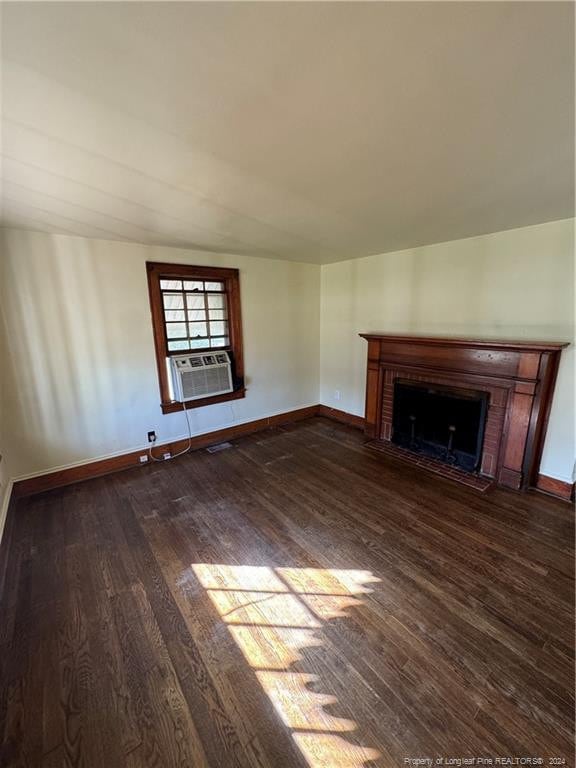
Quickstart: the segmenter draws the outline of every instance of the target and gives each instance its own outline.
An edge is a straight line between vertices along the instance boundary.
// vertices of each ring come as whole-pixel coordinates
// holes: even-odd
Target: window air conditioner
[[[225,352],[209,352],[170,357],[170,362],[173,391],[175,399],[180,402],[232,392],[233,388],[230,356]]]

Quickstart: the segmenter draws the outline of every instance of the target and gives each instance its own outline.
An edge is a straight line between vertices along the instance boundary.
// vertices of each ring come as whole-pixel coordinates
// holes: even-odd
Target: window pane
[[[198,295],[190,294],[186,294],[186,300],[188,309],[204,309],[205,305],[204,298],[204,294]]]
[[[190,337],[193,338],[200,336],[207,337],[207,326],[205,322],[195,322],[189,324],[190,328]]]
[[[224,308],[225,304],[225,298],[223,294],[208,294],[208,306],[211,308]]]
[[[209,347],[209,340],[207,339],[192,339],[190,343],[191,343],[191,348],[194,349],[205,349]]]
[[[222,347],[228,346],[228,338],[226,337],[219,337],[215,338],[211,338],[210,343],[211,348]]]
[[[160,280],[160,286],[162,290],[182,290],[182,280]]]
[[[208,291],[220,291],[220,292],[224,291],[224,287],[222,282],[206,282],[205,285],[205,290]]]
[[[186,336],[188,335],[187,330],[186,323],[174,323],[170,322],[166,323],[167,335],[168,339],[188,337]]]
[[[168,350],[171,351],[190,350],[190,345],[188,340],[183,341],[168,341]]]
[[[185,321],[185,315],[184,310],[165,310],[165,321]]]
[[[192,321],[206,321],[206,313],[204,309],[200,310],[188,310],[188,319]]]
[[[209,316],[210,320],[222,320],[226,319],[226,309],[209,309]]]
[[[184,299],[183,294],[171,294],[167,293],[163,295],[164,308],[169,309],[184,309]]]
[[[211,336],[222,336],[227,334],[227,323],[220,321],[212,322],[211,320],[210,325],[210,332]]]
[[[204,291],[204,281],[184,281],[184,289],[188,291]]]

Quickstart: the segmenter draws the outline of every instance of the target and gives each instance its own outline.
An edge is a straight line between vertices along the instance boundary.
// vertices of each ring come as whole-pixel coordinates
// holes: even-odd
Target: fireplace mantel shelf
[[[387,442],[391,439],[394,382],[400,378],[448,384],[454,387],[473,388],[490,393],[489,417],[481,471],[501,484],[518,490],[536,485],[544,440],[561,352],[571,342],[442,337],[391,334],[371,332],[359,334],[368,344],[366,388],[365,433],[370,438]]]
[[[438,337],[431,337],[417,334],[405,335],[388,334],[375,332],[358,334],[366,340],[384,340],[400,342],[407,344],[425,344],[439,346],[447,346],[498,349],[505,349],[540,352],[545,351],[557,351],[570,345],[571,341],[560,341],[495,339],[442,336]]]

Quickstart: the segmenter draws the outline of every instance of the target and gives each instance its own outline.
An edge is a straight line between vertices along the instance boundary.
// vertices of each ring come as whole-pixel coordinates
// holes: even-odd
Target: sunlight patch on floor
[[[315,635],[314,630],[289,627],[247,626],[229,626],[229,630],[247,661],[254,669],[285,670],[293,663],[302,659],[300,650],[307,647],[322,646],[322,640]]]
[[[328,734],[293,733],[293,738],[307,761],[311,768],[362,768],[366,762],[376,760],[380,757],[380,753],[374,749],[354,745],[337,735]]]
[[[257,677],[284,723],[290,728],[301,730],[314,730],[332,732],[352,731],[356,730],[356,724],[350,720],[329,715],[324,711],[323,706],[337,704],[338,698],[332,695],[320,694],[310,691],[306,686],[318,681],[318,676],[313,674],[271,671],[256,671]]]
[[[363,768],[366,762],[376,760],[380,755],[379,751],[354,744],[340,734],[351,733],[359,729],[355,721],[331,714],[324,708],[338,705],[337,696],[317,692],[322,683],[319,675],[289,670],[292,663],[304,661],[304,649],[323,646],[322,625],[326,620],[348,616],[347,608],[363,605],[360,596],[372,592],[368,585],[380,581],[369,571],[361,570],[244,566],[199,563],[191,565],[193,570],[257,678],[280,719],[291,731],[292,737],[311,768]]]
[[[204,564],[193,564],[193,570],[197,577],[206,589],[217,589],[251,591],[280,592],[288,592],[289,590],[286,584],[277,576],[272,568],[257,566],[239,566]]]
[[[301,601],[294,595],[263,592],[245,592],[238,590],[231,591],[217,590],[209,590],[208,594],[223,619],[230,624],[283,626],[306,627],[319,627],[320,623]]]
[[[371,589],[364,584],[380,581],[369,571],[363,570],[294,568],[279,567],[274,570],[290,587],[291,591],[298,593],[311,594],[319,594],[348,595],[371,593]]]

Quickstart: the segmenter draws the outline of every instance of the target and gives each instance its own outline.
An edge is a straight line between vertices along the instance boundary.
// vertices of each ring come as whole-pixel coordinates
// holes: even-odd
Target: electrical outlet
[[[334,393],[334,400],[339,401],[341,396],[340,390],[335,390]]]
[[[167,452],[163,454],[163,459],[165,460],[169,460],[171,457],[171,453],[169,452]]]
[[[148,434],[148,442],[151,443],[155,442],[156,440],[156,435],[155,431],[149,431]]]
[[[148,456],[145,454],[139,456],[139,462],[142,464],[144,464],[148,462]]]

